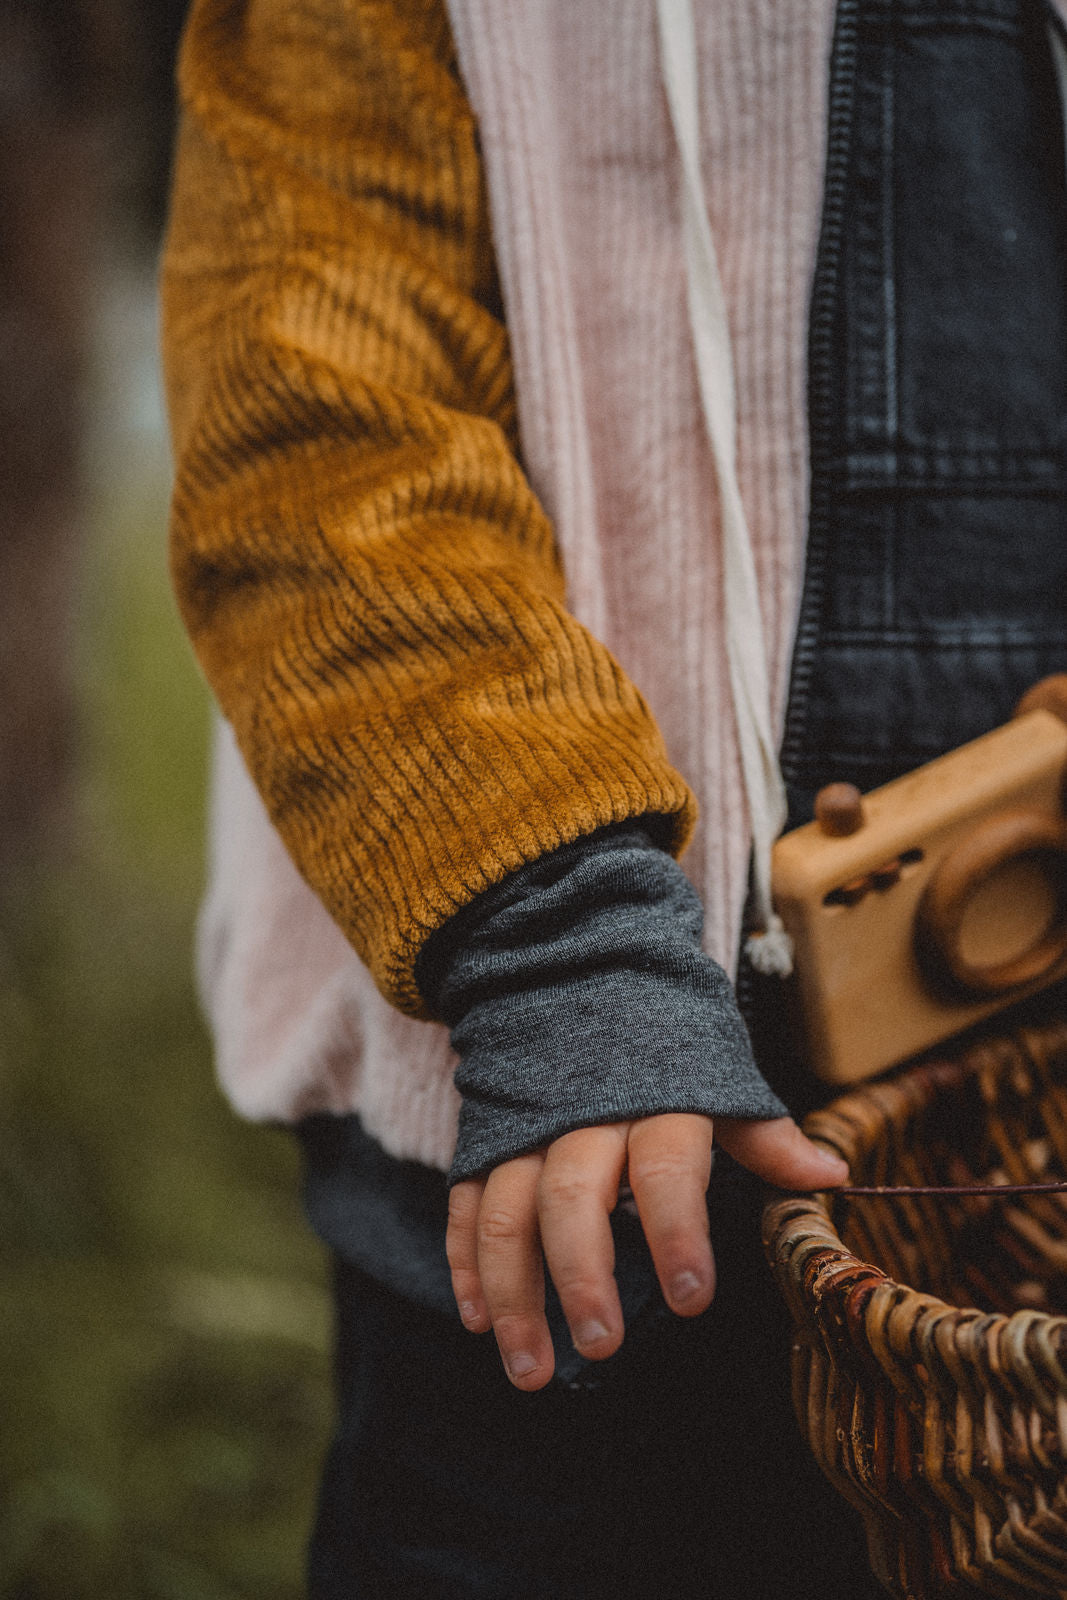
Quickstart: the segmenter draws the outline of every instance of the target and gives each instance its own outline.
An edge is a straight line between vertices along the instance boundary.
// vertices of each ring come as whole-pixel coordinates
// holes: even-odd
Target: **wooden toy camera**
[[[1044,680],[1025,695],[1010,723],[865,796],[848,784],[830,785],[816,799],[816,821],[779,838],[773,853],[774,900],[795,945],[797,994],[808,1059],[818,1075],[837,1084],[867,1077],[921,1051],[1067,975],[1067,674]]]

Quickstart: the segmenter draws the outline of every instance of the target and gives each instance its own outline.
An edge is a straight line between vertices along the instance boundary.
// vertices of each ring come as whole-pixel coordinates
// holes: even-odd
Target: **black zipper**
[[[859,0],[839,0],[831,58],[824,204],[813,285],[809,326],[808,398],[810,454],[810,514],[804,582],[791,673],[785,729],[781,753],[782,774],[787,784],[796,783],[805,738],[810,685],[822,614],[829,538],[830,472],[834,444],[833,337],[840,274],[845,200],[852,143],[859,13]]]
[[[845,200],[852,143],[860,0],[838,0],[830,62],[826,158],[823,207],[812,292],[808,342],[808,416],[810,451],[810,513],[801,607],[792,661],[785,727],[780,759],[786,785],[796,783],[806,732],[808,697],[820,629],[829,539],[830,473],[834,441],[833,336],[840,272]],[[754,1021],[754,972],[742,953],[736,986],[740,1010],[751,1030]]]

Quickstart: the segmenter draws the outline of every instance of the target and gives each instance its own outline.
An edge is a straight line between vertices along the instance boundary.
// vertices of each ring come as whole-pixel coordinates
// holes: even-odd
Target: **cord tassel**
[[[793,942],[777,913],[772,913],[765,928],[750,935],[745,942],[744,950],[754,970],[764,976],[788,977],[793,973],[794,955]]]

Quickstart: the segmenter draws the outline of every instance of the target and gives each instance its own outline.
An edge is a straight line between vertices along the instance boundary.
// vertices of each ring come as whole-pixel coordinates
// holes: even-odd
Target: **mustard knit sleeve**
[[[180,65],[182,116],[172,213],[163,266],[164,352],[176,456],[171,558],[180,606],[200,661],[289,853],[397,1006],[421,1013],[412,967],[424,940],[459,908],[521,864],[612,821],[658,816],[669,843],[680,849],[693,819],[690,792],[669,764],[649,710],[607,651],[567,614],[553,533],[518,463],[513,380],[497,290],[474,120],[458,77],[443,5],[427,0],[197,0]]]

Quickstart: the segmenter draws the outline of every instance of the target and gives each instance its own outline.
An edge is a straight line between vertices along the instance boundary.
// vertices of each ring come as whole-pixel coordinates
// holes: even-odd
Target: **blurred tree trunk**
[[[100,180],[84,30],[66,16],[67,39],[56,12],[15,0],[0,10],[0,274],[0,858],[6,861],[54,821],[63,801],[72,730],[69,651],[72,574],[78,523],[77,452],[79,386],[83,362],[88,279],[97,223]]]
[[[184,0],[0,0],[0,866],[5,872],[51,837],[67,811],[74,724],[71,652],[73,597],[84,513],[80,468],[82,390],[95,274],[105,230],[126,213],[140,213],[149,233],[158,221],[169,140],[171,60]]]

